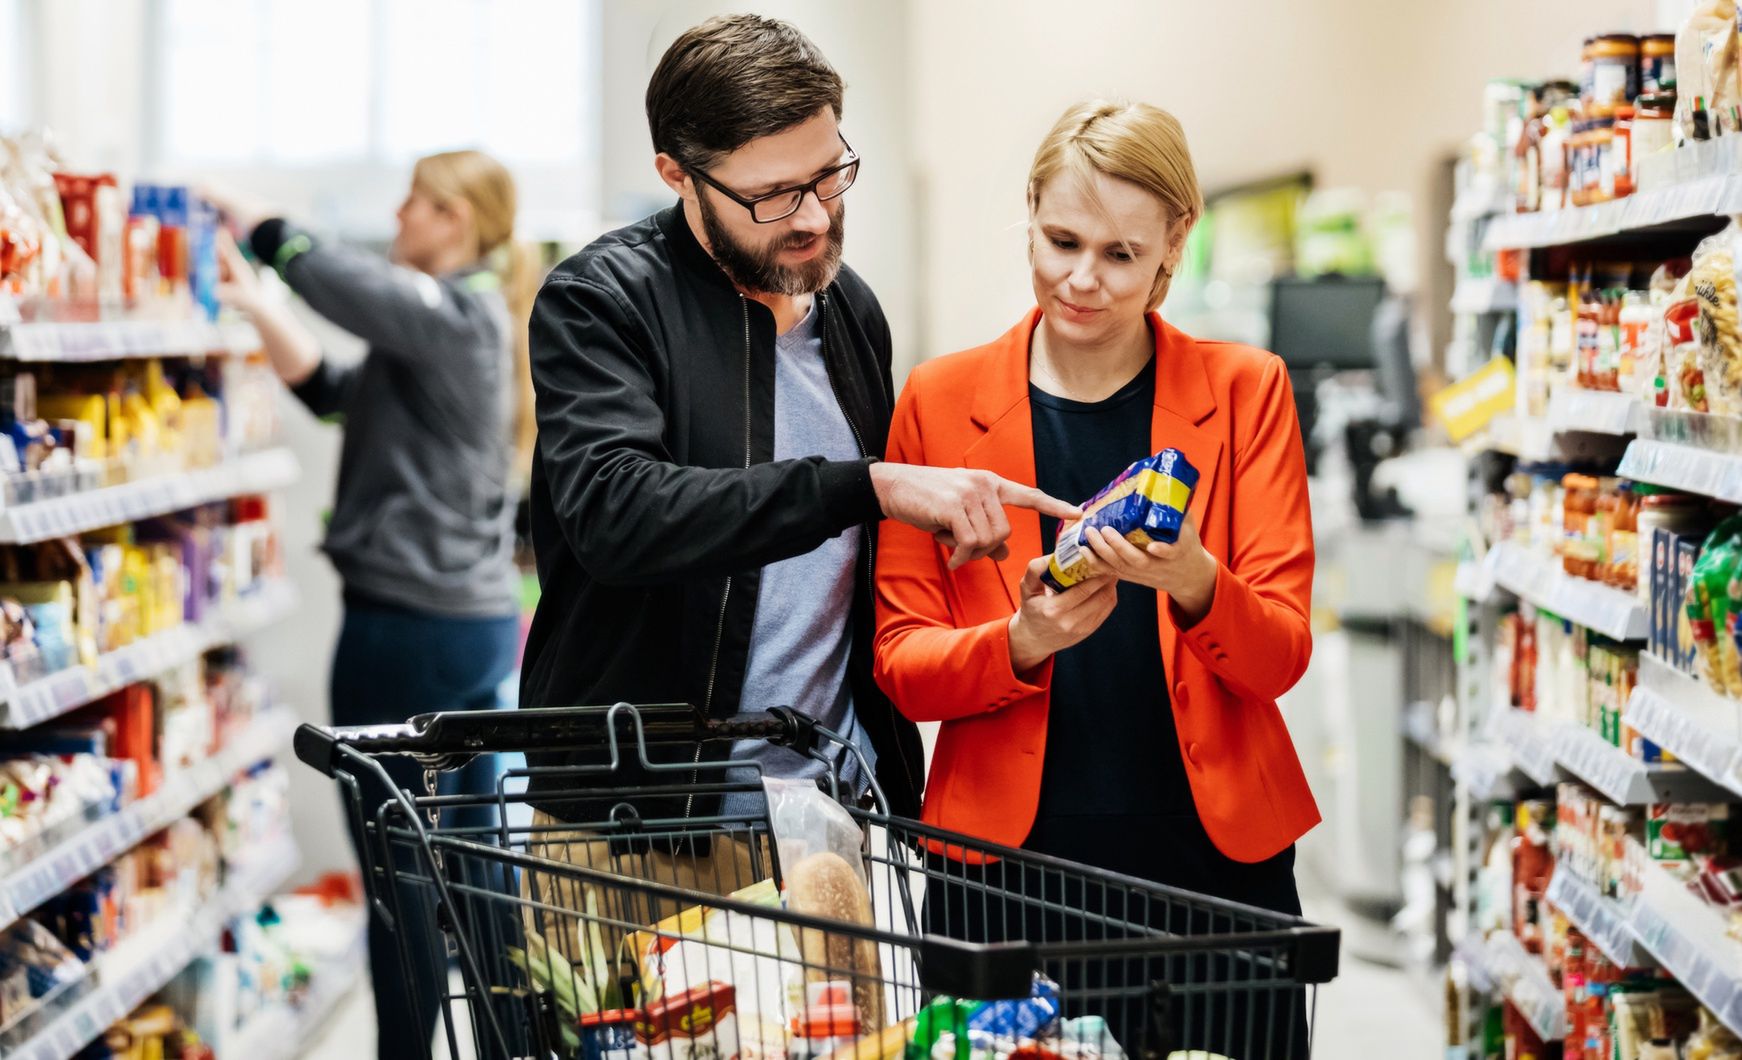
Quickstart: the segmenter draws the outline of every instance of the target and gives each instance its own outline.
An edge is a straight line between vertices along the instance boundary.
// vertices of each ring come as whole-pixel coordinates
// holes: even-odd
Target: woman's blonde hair
[[[1183,224],[1186,232],[1203,216],[1204,204],[1182,126],[1170,113],[1148,104],[1095,99],[1067,108],[1042,142],[1033,159],[1027,189],[1030,215],[1037,209],[1042,188],[1061,174],[1075,177],[1095,200],[1092,177],[1096,172],[1139,185],[1158,197],[1169,216],[1170,226]],[[1152,289],[1148,309],[1153,311],[1165,298],[1174,271],[1164,259]]]
[[[514,238],[517,209],[517,187],[508,169],[490,155],[474,150],[458,150],[429,155],[415,163],[412,188],[438,202],[465,201],[470,205],[479,244],[479,256],[500,276],[513,330],[513,363],[515,402],[512,424],[514,449],[513,479],[523,489],[529,478],[536,424],[529,352],[528,326],[532,305],[543,277],[542,259],[535,247]]]

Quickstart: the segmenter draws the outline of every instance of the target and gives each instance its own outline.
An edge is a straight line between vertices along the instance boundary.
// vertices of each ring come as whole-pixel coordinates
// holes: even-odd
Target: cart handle
[[[295,733],[294,748],[299,759],[331,778],[341,747],[366,756],[397,755],[409,756],[430,769],[455,770],[479,754],[522,752],[617,748],[620,722],[634,735],[644,763],[647,746],[745,739],[762,739],[797,749],[807,748],[815,738],[816,722],[787,707],[775,707],[761,716],[709,721],[697,707],[687,704],[619,705],[449,712],[418,715],[401,724],[337,727],[302,724]]]

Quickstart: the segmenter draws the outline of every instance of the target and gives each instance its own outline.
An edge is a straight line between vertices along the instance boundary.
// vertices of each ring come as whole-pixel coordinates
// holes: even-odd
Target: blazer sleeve
[[[996,710],[1049,687],[1052,667],[1050,659],[1034,671],[1032,683],[1016,677],[1009,655],[1009,616],[976,625],[958,627],[950,603],[949,573],[945,559],[931,535],[905,524],[885,519],[879,533],[876,582],[877,616],[874,663],[875,680],[903,715],[915,722],[951,721]],[[920,383],[911,378],[895,407],[887,458],[895,463],[926,464],[918,407]]]
[[[1181,629],[1183,642],[1228,686],[1250,698],[1272,702],[1292,687],[1305,671],[1311,652],[1310,601],[1315,558],[1304,453],[1291,386],[1281,360],[1272,356],[1264,368],[1252,424],[1232,459],[1233,490],[1229,557],[1219,565],[1210,612],[1195,625]]]

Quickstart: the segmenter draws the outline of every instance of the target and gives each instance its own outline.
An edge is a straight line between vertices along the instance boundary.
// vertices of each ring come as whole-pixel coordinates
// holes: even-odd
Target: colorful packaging
[[[1037,975],[1029,999],[986,1002],[969,1016],[968,1025],[971,1034],[976,1031],[988,1033],[996,1039],[1019,1042],[1038,1039],[1052,1030],[1059,1017],[1061,1008],[1057,985],[1044,977]]]
[[[1695,568],[1702,553],[1702,542],[1689,536],[1677,536],[1674,576],[1671,583],[1671,594],[1667,602],[1673,624],[1670,636],[1674,650],[1676,666],[1684,673],[1694,674],[1699,650],[1695,643],[1690,614],[1683,604],[1693,582]]]
[[[651,1002],[635,1025],[636,1038],[646,1050],[650,1060],[737,1060],[740,1054],[738,1037],[734,986],[716,981],[711,981],[679,994]]]
[[[1169,543],[1176,541],[1200,474],[1178,449],[1169,448],[1131,465],[1104,489],[1084,504],[1084,518],[1060,529],[1051,561],[1042,576],[1044,583],[1061,592],[1093,576],[1095,560],[1084,539],[1087,531],[1110,526],[1140,548],[1154,541]]]
[[[1660,862],[1686,862],[1696,855],[1722,854],[1727,851],[1729,808],[1727,804],[1684,803],[1680,804],[1655,804],[1648,807],[1645,818],[1646,849],[1650,859]]]
[[[1698,652],[1701,676],[1717,691],[1742,697],[1742,672],[1732,631],[1730,587],[1742,558],[1742,516],[1731,516],[1712,531],[1696,564],[1684,601],[1695,648]]]

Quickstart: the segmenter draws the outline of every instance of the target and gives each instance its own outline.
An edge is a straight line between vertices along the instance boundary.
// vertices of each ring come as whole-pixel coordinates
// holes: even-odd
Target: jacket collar
[[[672,250],[673,258],[706,280],[736,295],[738,290],[696,237],[689,225],[681,201],[655,214],[655,221]]]
[[[1216,403],[1197,343],[1152,312],[1148,315],[1155,340],[1156,370],[1155,404],[1196,425],[1215,412]],[[1027,398],[1029,382],[1029,353],[1032,335],[1041,318],[1041,310],[1036,306],[1016,325],[990,345],[993,353],[976,389],[970,413],[975,423],[986,430]]]

